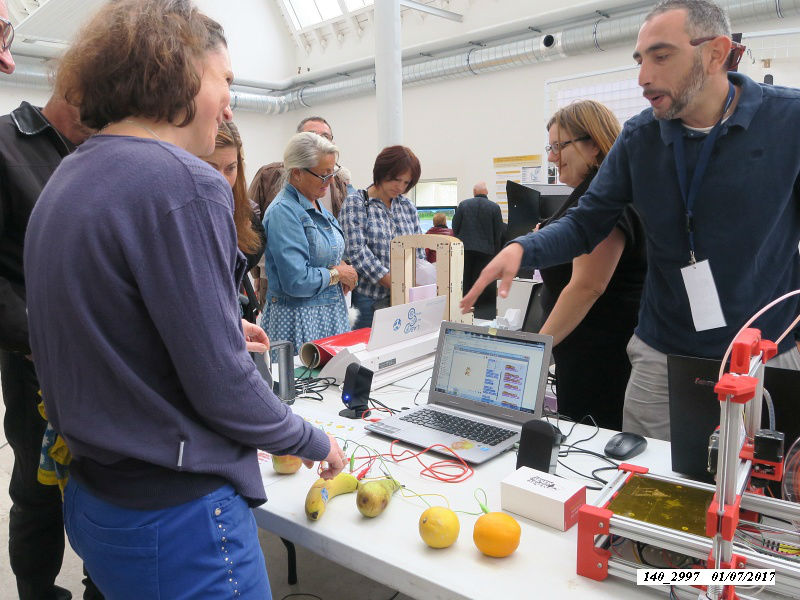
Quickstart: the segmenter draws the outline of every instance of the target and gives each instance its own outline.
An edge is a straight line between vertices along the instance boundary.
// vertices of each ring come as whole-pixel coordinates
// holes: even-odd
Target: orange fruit
[[[519,545],[521,533],[521,527],[514,518],[504,512],[493,512],[482,515],[476,522],[473,531],[473,540],[478,549],[486,555],[493,557],[505,557],[513,553]]]
[[[459,535],[460,527],[458,518],[454,512],[448,508],[439,506],[435,506],[429,508],[422,513],[419,522],[419,533],[427,545],[433,548],[444,548],[448,547],[454,543]]]

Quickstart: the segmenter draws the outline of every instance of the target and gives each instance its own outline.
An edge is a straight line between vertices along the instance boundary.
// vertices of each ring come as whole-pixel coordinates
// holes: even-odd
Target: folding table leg
[[[293,585],[297,583],[296,553],[294,544],[286,539],[280,538],[286,548],[287,552],[288,566],[288,584]]]

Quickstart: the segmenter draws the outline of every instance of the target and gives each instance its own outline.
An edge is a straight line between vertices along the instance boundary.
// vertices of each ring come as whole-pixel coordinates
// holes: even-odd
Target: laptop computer
[[[552,336],[497,329],[444,321],[441,326],[427,405],[419,406],[366,426],[369,431],[423,448],[439,443],[453,450],[467,462],[477,464],[487,461],[512,447],[519,440],[522,423],[541,417],[552,346]]]
[[[713,478],[707,471],[708,446],[709,436],[720,423],[720,404],[714,391],[720,364],[719,360],[673,355],[668,355],[668,378],[672,469],[693,479],[713,484]],[[776,429],[785,434],[785,453],[800,435],[800,412],[797,408],[800,397],[800,372],[768,366],[765,370],[764,386],[772,398],[775,412]],[[768,427],[768,412],[765,405],[762,410],[762,427]]]

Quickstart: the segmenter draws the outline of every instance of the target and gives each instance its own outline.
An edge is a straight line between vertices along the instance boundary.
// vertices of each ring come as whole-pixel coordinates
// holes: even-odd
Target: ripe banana
[[[394,492],[401,488],[401,484],[394,479],[388,477],[383,479],[359,483],[356,501],[359,511],[366,517],[375,517],[382,513],[388,505]]]
[[[313,484],[308,493],[305,502],[305,510],[307,517],[311,520],[318,520],[325,511],[327,503],[331,498],[341,494],[354,492],[358,486],[358,480],[351,474],[342,472],[330,480],[319,479]]]

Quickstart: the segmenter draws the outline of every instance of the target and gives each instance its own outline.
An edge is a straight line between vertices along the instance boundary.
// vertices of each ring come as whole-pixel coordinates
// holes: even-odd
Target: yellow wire
[[[405,486],[401,490],[401,495],[406,498],[412,498],[417,497],[423,500],[424,503],[430,507],[431,506],[424,497],[430,497],[435,496],[443,499],[445,502],[448,509],[450,508],[450,504],[448,499],[442,494],[434,493],[418,494],[407,488]],[[404,493],[407,491],[409,494]]]

